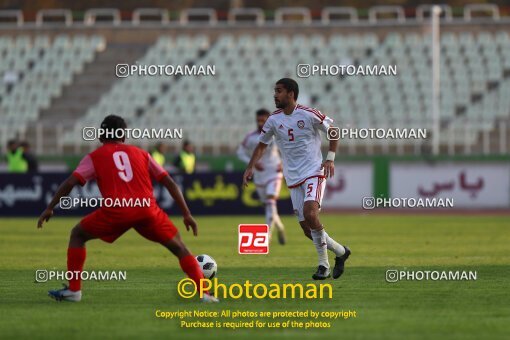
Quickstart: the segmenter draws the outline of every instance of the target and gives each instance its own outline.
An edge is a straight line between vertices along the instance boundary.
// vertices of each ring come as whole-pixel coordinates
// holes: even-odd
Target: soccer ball
[[[217,271],[217,264],[215,260],[211,257],[209,255],[203,254],[201,255],[195,256],[197,260],[205,278],[207,279],[211,279],[216,275]]]

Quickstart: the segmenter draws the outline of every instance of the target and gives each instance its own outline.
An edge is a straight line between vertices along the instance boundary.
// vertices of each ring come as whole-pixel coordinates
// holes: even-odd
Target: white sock
[[[266,224],[270,226],[271,227],[274,222],[274,218],[273,211],[274,211],[273,206],[276,202],[274,200],[268,199],[265,202],[265,216]]]
[[[329,236],[326,232],[324,232],[326,236],[327,249],[335,253],[336,256],[339,257],[345,254],[345,249],[342,245],[338,243],[330,237]]]
[[[282,223],[277,210],[277,204],[275,200],[273,200],[274,204],[271,205],[272,209],[272,213],[273,221],[278,230],[282,231],[284,230],[284,226],[283,223]]]
[[[327,240],[327,235],[323,229],[319,230],[311,230],[311,234],[313,242],[316,248],[318,255],[319,265],[321,265],[327,268],[330,268],[329,264],[327,252],[327,245],[326,238]]]
[[[265,219],[266,223],[269,227],[269,239],[271,242],[273,231],[273,227],[275,222],[274,220],[273,213],[272,204],[271,200],[266,200],[265,203]]]

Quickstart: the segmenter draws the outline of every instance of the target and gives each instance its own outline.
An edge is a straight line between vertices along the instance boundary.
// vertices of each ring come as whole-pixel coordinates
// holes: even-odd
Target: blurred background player
[[[284,229],[284,226],[279,216],[276,201],[280,193],[282,177],[282,169],[280,156],[275,143],[271,142],[259,161],[254,166],[254,176],[253,181],[256,186],[260,201],[265,205],[265,212],[266,224],[270,226],[270,237],[272,234],[275,225],[278,231],[278,242],[283,245],[286,241]],[[247,164],[250,162],[250,157],[257,146],[259,142],[259,138],[263,127],[270,114],[269,110],[263,109],[259,109],[256,113],[257,130],[247,134],[243,141],[239,146],[237,152],[238,158]]]
[[[63,196],[68,196],[75,185],[79,184],[83,186],[87,181],[95,179],[103,198],[119,199],[143,199],[150,198],[150,207],[101,207],[83,218],[71,231],[67,259],[67,270],[78,274],[62,289],[49,291],[49,296],[58,301],[80,301],[82,296],[80,275],[83,269],[86,256],[85,242],[99,238],[108,243],[112,243],[132,227],[141,235],[147,239],[161,244],[168,249],[178,258],[182,269],[199,287],[203,274],[196,259],[183,243],[177,229],[165,213],[157,204],[153,194],[152,177],[164,185],[181,210],[184,224],[189,232],[190,228],[197,237],[197,225],[190,212],[182,194],[178,187],[166,171],[145,151],[137,147],[124,144],[124,138],[116,140],[114,130],[127,128],[125,122],[120,116],[108,115],[101,124],[101,128],[108,133],[101,135],[100,140],[103,145],[83,158],[74,172],[61,184],[51,202],[39,217],[38,228],[42,228],[43,223],[51,218],[54,208]],[[217,302],[217,299],[209,295],[204,295],[203,302]]]
[[[312,240],[317,250],[319,261],[318,269],[312,277],[316,280],[324,280],[330,276],[330,268],[327,253],[328,249],[334,252],[336,257],[333,278],[337,278],[341,276],[344,270],[344,264],[350,254],[350,250],[329,237],[319,219],[319,213],[326,183],[326,179],[334,175],[334,161],[338,140],[330,140],[328,154],[324,163],[322,160],[320,131],[326,132],[331,127],[332,119],[324,115],[320,111],[297,104],[299,89],[297,82],[289,78],[283,78],[276,82],[274,90],[274,99],[277,110],[268,118],[263,127],[258,144],[254,151],[243,177],[244,186],[253,175],[253,169],[274,137],[282,156],[283,164],[283,170],[287,185],[291,191],[291,201],[299,222],[306,236]]]
[[[166,149],[166,145],[160,142],[156,144],[151,154],[152,158],[162,167],[164,167],[166,161],[165,156]]]
[[[24,150],[19,143],[15,140],[9,140],[7,144],[6,161],[7,159],[7,171],[10,173],[26,173],[28,170],[28,165],[27,161],[23,156]]]
[[[194,151],[194,147],[192,143],[188,140],[184,140],[182,150],[174,161],[174,165],[183,173],[190,174],[194,173],[195,169],[195,163],[196,157]]]
[[[27,171],[30,173],[34,173],[38,172],[38,161],[36,157],[32,152],[30,144],[26,141],[24,141],[20,143],[20,145],[23,150],[23,157],[25,160],[27,164]]]

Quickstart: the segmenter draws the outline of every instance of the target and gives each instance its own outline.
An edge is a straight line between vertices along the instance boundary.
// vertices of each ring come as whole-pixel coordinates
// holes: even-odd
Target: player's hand
[[[193,235],[196,236],[197,236],[198,232],[197,228],[197,224],[193,217],[190,215],[186,215],[183,217],[183,221],[185,225],[187,231],[191,230],[190,229],[190,227],[193,231]]]
[[[280,164],[282,163],[278,164],[277,168],[277,172],[282,172],[283,170],[282,164]]]
[[[253,174],[253,169],[250,167],[246,169],[243,175],[243,186],[246,187],[248,186],[248,181],[252,178]]]
[[[330,178],[334,176],[334,162],[329,160],[327,160],[322,164],[321,168],[325,169],[324,170],[324,174],[325,178]]]
[[[44,222],[48,222],[49,220],[53,215],[53,210],[51,209],[45,209],[40,216],[38,220],[37,228],[42,228]]]
[[[263,171],[264,169],[263,165],[259,162],[255,164],[255,169],[259,171]]]

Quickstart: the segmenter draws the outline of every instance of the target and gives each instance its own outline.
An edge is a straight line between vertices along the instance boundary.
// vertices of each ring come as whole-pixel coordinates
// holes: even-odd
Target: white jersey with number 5
[[[277,145],[282,157],[284,175],[289,188],[295,187],[301,184],[309,178],[323,175],[322,164],[321,141],[321,136],[320,131],[326,132],[333,120],[315,109],[298,104],[290,115],[286,115],[281,109],[274,112],[267,120],[259,137],[259,141],[268,145],[274,136]]]

